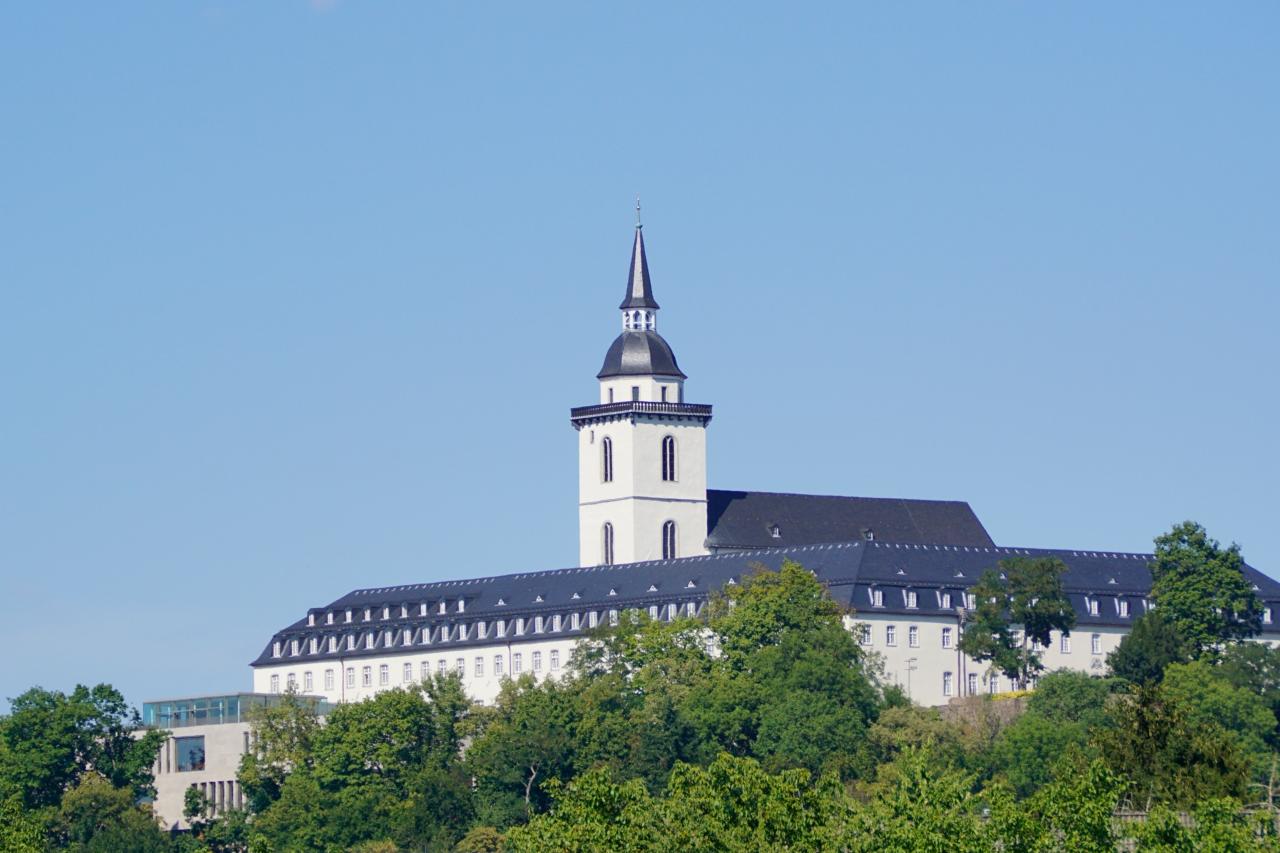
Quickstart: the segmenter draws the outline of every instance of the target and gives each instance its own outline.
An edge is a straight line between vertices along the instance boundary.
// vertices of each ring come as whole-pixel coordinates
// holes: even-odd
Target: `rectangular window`
[[[658,618],[658,605],[651,605],[648,609],[649,617],[655,620]]]
[[[522,673],[522,653],[514,653],[512,657],[512,666],[513,674],[518,675]]]
[[[362,669],[362,687],[372,687],[372,670],[371,666],[364,666]]]
[[[523,618],[517,618],[516,621],[515,631],[517,635],[524,635],[525,623]]]
[[[571,615],[570,623],[571,625],[571,630],[578,630],[580,627],[580,614],[576,612]]]
[[[485,621],[482,620],[477,623],[477,637],[481,639],[486,639],[488,627]]]
[[[382,619],[388,619],[390,616],[390,609],[388,606],[384,606],[382,612]]]
[[[1060,640],[1060,652],[1063,654],[1069,654],[1071,651],[1071,643],[1069,634],[1062,634]]]
[[[364,608],[363,613],[363,621],[370,621],[371,617],[371,608]]]
[[[862,645],[870,645],[872,641],[872,629],[870,625],[866,624],[863,624],[859,626],[860,628],[860,640]]]
[[[326,691],[330,691],[334,690],[335,686],[334,671],[331,669],[326,669],[324,679],[324,688]]]
[[[873,607],[883,607],[883,590],[877,589],[871,591],[871,602]]]
[[[290,692],[296,690],[296,675],[293,673],[289,673],[287,676],[286,683],[287,688]]]
[[[598,611],[591,611],[588,615],[588,626],[591,628],[596,628],[598,625]]]
[[[291,641],[291,655],[296,656],[299,654],[299,642],[296,638]]]
[[[306,671],[304,674],[304,691],[308,693],[312,692],[314,688],[313,681],[313,675],[311,671]]]
[[[534,622],[534,629],[535,633],[542,633],[544,628],[544,620],[542,616],[536,616]]]
[[[456,671],[459,676],[465,676],[465,659],[460,657],[455,660],[455,667]]]
[[[1087,599],[1087,608],[1090,615],[1095,616],[1099,616],[1099,610],[1098,601],[1095,599]]]
[[[413,681],[413,665],[407,662],[403,664],[402,671],[402,681],[408,683]]]
[[[175,754],[177,763],[176,772],[200,771],[205,769],[205,747],[204,736],[192,736],[175,738]]]
[[[422,661],[420,666],[421,680],[425,682],[430,679],[431,674],[430,669],[430,665],[428,661]]]
[[[421,631],[421,640],[422,644],[431,644],[431,636],[432,630],[428,625],[423,625]]]
[[[412,644],[413,638],[413,629],[404,629],[403,636],[403,644],[407,646]]]
[[[919,634],[917,626],[911,625],[908,629],[908,643],[909,647],[915,648],[919,646]]]
[[[442,675],[447,672],[447,661],[442,658],[438,661],[437,672]]]
[[[971,611],[976,609],[976,596],[972,593],[965,593],[964,595],[966,608]]]
[[[328,651],[331,653],[336,653],[337,651],[338,639],[335,635],[328,638]]]
[[[660,398],[662,402],[667,402],[668,389],[666,385],[662,385],[660,388]]]
[[[631,397],[632,401],[640,401],[640,386],[631,386]]]
[[[344,612],[344,618],[346,623],[352,622],[353,617],[353,613],[352,609],[348,608]]]
[[[887,625],[885,631],[886,641],[886,645],[891,646],[896,646],[896,626],[892,625]]]
[[[942,648],[947,649],[951,648],[952,644],[952,627],[943,627],[941,630],[941,644]]]
[[[976,695],[978,692],[978,677],[977,673],[969,673],[967,677],[968,684],[967,687],[967,691],[968,695]]]
[[[280,693],[280,680],[278,674],[272,674],[270,677],[270,693]]]
[[[1263,624],[1272,624],[1272,610],[1269,606],[1263,610]]]
[[[379,665],[379,683],[381,686],[385,686],[389,684],[389,665],[385,664]]]
[[[951,672],[943,672],[943,696],[951,696],[953,691],[953,676]]]
[[[282,643],[278,641],[273,643],[273,651],[272,656],[277,658],[281,656],[282,652]]]
[[[560,666],[559,650],[551,650],[549,654],[550,656],[550,669],[553,671],[558,671]]]
[[[346,687],[351,688],[355,688],[355,671],[354,667],[347,667],[345,676],[346,680]]]
[[[608,619],[610,626],[617,626],[619,623],[619,615],[617,609],[611,609],[608,613]]]
[[[917,592],[909,590],[905,592],[905,606],[909,609],[916,609],[918,605]]]
[[[495,655],[494,660],[494,674],[497,676],[502,676],[504,667],[503,655]]]
[[[542,668],[542,656],[540,651],[534,651],[532,654],[532,670],[535,672],[540,672]]]
[[[505,637],[506,633],[506,624],[505,620],[499,620],[496,624],[496,635],[500,638]]]
[[[474,675],[478,678],[484,676],[484,666],[483,657],[478,656],[474,660]]]
[[[1091,652],[1096,655],[1101,653],[1101,634],[1093,634],[1091,637]]]
[[[374,634],[370,632],[366,634],[366,644],[365,642],[366,649],[372,649],[374,646]]]
[[[999,683],[998,676],[994,675],[990,675],[988,682],[988,692],[991,694],[995,694],[999,692]]]
[[[696,616],[696,603],[692,601],[686,603],[686,616],[691,618]]]
[[[615,389],[611,387],[608,390],[608,403],[613,404],[615,401]]]
[[[552,632],[560,632],[562,628],[562,617],[559,613],[552,616]]]
[[[1125,600],[1120,600],[1118,603],[1119,616],[1123,618],[1128,618],[1130,614],[1129,602]]]
[[[943,593],[941,596],[941,608],[945,610],[950,610],[952,607],[952,598],[950,593]]]

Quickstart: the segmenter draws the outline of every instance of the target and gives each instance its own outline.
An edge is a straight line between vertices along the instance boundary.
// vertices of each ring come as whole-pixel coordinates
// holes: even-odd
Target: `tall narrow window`
[[[673,482],[676,480],[676,450],[675,441],[672,436],[667,436],[662,439],[661,453],[662,459],[662,480]]]
[[[668,402],[668,387],[664,385],[660,387],[660,396],[661,402]]]
[[[612,565],[614,561],[614,532],[611,523],[607,522],[603,525],[602,532],[602,559],[601,561],[603,565]]]
[[[605,437],[602,441],[602,481],[607,483],[613,481],[613,464],[612,443],[610,437]]]
[[[662,528],[662,549],[663,559],[674,559],[676,556],[676,526],[675,521],[665,521]]]
[[[632,401],[640,401],[640,386],[631,386],[631,397]]]

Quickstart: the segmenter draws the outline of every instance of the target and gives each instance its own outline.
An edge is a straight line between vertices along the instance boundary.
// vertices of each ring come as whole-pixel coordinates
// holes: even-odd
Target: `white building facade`
[[[654,298],[642,230],[637,224],[622,311],[622,328],[597,375],[598,403],[570,410],[577,437],[579,476],[579,563],[578,567],[352,591],[276,633],[252,665],[254,691],[272,695],[291,689],[336,703],[360,701],[381,691],[411,685],[435,672],[459,672],[472,699],[492,703],[504,680],[523,674],[552,679],[564,671],[574,646],[586,633],[634,608],[661,620],[702,616],[708,594],[740,579],[757,564],[773,568],[790,558],[816,573],[835,600],[849,608],[848,626],[883,665],[885,681],[900,685],[918,703],[935,706],[961,696],[1010,690],[1008,680],[960,654],[957,645],[971,604],[965,594],[982,573],[1013,557],[1054,557],[1066,564],[1065,586],[1077,614],[1077,627],[1040,650],[1046,667],[1104,674],[1106,657],[1148,606],[1150,555],[998,547],[965,502],[785,494],[708,489],[708,433],[711,405],[685,403],[685,375],[657,328],[658,304]],[[1275,639],[1270,615],[1280,604],[1280,584],[1250,568],[1246,569],[1267,609],[1266,638]]]

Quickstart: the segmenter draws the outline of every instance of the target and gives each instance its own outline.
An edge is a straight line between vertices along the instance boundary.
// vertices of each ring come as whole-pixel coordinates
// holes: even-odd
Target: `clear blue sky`
[[[717,406],[709,438],[713,487],[969,500],[1000,544],[1142,551],[1171,523],[1193,517],[1272,576],[1280,574],[1278,395],[1280,274],[1280,6],[1274,3],[856,4],[275,2],[9,3],[0,24],[0,696],[103,680],[121,686],[130,700],[250,687],[249,663],[278,628],[355,587],[574,565],[576,558],[575,445],[567,408],[596,400],[594,374],[618,326],[636,194],[641,193],[662,329],[689,375],[688,399]]]

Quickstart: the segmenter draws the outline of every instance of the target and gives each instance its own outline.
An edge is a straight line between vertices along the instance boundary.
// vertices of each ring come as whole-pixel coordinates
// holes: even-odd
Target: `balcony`
[[[576,427],[592,420],[622,418],[637,415],[667,415],[679,418],[687,418],[701,420],[704,424],[712,418],[712,405],[702,404],[636,401],[625,401],[612,403],[573,408],[570,414],[571,423]]]

